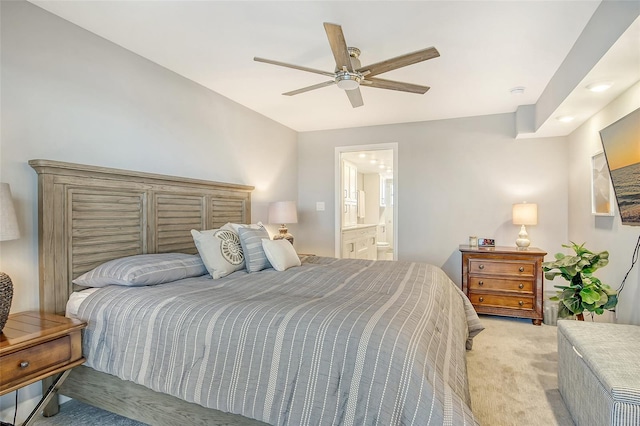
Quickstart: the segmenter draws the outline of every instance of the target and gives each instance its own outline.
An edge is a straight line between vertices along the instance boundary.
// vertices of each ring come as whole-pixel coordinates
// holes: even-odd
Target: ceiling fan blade
[[[314,73],[324,75],[330,77],[335,77],[335,73],[328,72],[311,68],[290,64],[273,60],[266,59],[258,57],[254,57],[254,61],[255,61],[286,67],[295,69]]]
[[[357,88],[353,90],[344,90],[347,95],[351,103],[353,108],[356,108],[364,105],[362,96],[359,88]]]
[[[396,69],[441,56],[435,47],[431,47],[422,50],[400,56],[373,64],[359,68],[357,71],[363,73],[369,71],[367,78]]]
[[[360,84],[366,84],[366,87],[369,87],[385,89],[414,93],[419,94],[423,94],[427,92],[430,88],[429,86],[424,86],[408,83],[388,80],[377,78],[367,78]]]
[[[283,95],[290,96],[296,95],[302,93],[335,84],[335,80],[332,80],[328,81],[310,86],[292,91],[284,93],[283,94]]]
[[[353,72],[353,68],[348,50],[342,29],[340,25],[329,23],[324,23],[324,27],[326,32],[332,52],[334,56],[337,68],[341,70],[346,67],[348,71]]]

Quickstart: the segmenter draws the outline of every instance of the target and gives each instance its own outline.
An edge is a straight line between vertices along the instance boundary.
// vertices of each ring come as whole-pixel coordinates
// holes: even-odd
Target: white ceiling
[[[598,6],[600,1],[321,1],[317,2],[297,1],[68,1],[31,0],[37,5],[53,13],[297,131],[305,131],[441,119],[514,112],[518,105],[534,105]],[[431,90],[421,95],[365,87],[361,89],[365,106],[353,109],[344,92],[333,85],[288,98],[281,93],[326,81],[328,77],[252,61],[255,56],[333,72],[335,65],[322,22],[330,22],[342,25],[347,44],[361,49],[360,61],[366,65],[431,46],[439,50],[441,57],[379,75],[383,78],[431,86]],[[614,88],[624,90],[640,78],[640,38],[630,38],[622,54],[630,64],[632,75]],[[560,128],[553,123],[547,135],[566,134],[587,117]],[[524,95],[512,96],[509,89],[519,86],[526,87]],[[602,105],[582,113],[589,116],[597,111]],[[600,96],[600,102],[613,99],[611,94]]]
[[[393,154],[393,150],[369,150],[367,151],[347,152],[343,152],[341,158],[350,162],[355,165],[359,173],[370,174],[380,174],[389,179],[393,177],[393,167],[394,161]]]

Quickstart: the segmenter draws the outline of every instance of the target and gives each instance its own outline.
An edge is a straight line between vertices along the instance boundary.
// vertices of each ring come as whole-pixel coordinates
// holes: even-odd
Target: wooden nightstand
[[[86,325],[83,321],[67,318],[62,316],[35,312],[24,312],[10,315],[8,320],[0,335],[0,396],[27,385],[44,379],[56,374],[60,374],[23,425],[28,425],[53,395],[55,390],[60,386],[72,368],[83,363],[85,360],[82,355],[81,331]]]
[[[542,264],[546,252],[536,248],[531,248],[524,250],[508,247],[480,248],[461,245],[462,259],[462,290],[468,297],[478,313],[525,318],[531,318],[534,325],[540,325],[543,318],[542,310],[543,300],[543,281]]]

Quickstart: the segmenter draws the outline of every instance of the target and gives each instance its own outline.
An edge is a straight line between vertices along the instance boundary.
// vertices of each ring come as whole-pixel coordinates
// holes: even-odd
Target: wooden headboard
[[[197,253],[189,230],[218,228],[228,222],[245,223],[250,222],[251,196],[252,186],[231,184],[46,160],[31,160],[28,164],[38,172],[40,295],[40,311],[64,315],[67,299],[74,289],[71,280],[110,259],[139,254],[171,252]]]

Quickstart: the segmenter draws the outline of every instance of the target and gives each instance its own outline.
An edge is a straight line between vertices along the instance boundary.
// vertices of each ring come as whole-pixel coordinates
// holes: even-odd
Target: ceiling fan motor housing
[[[335,82],[340,89],[347,90],[353,90],[357,89],[364,78],[363,74],[355,71],[361,67],[361,64],[358,58],[361,52],[358,48],[352,47],[348,47],[348,51],[352,68],[355,72],[350,72],[344,66],[342,70],[336,68]]]

